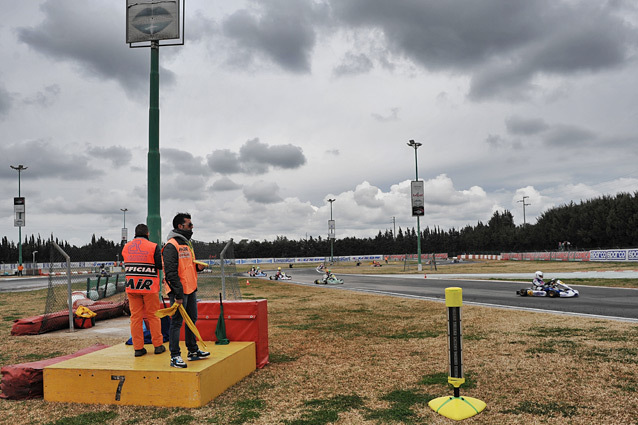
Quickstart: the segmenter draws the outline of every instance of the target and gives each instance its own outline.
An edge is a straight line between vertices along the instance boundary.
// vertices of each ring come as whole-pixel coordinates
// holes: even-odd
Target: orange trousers
[[[163,344],[163,338],[161,330],[161,321],[159,317],[155,316],[155,312],[160,308],[159,293],[153,293],[145,294],[139,293],[127,293],[131,313],[130,324],[133,346],[135,350],[141,350],[144,346],[143,323],[145,317],[151,334],[153,347],[157,347]]]

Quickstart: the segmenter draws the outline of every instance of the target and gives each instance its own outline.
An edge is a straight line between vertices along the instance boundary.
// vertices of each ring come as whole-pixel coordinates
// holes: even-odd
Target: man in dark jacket
[[[168,241],[162,252],[164,264],[165,280],[168,287],[166,288],[171,304],[182,304],[193,323],[197,322],[197,272],[202,270],[206,267],[205,263],[197,262],[191,243],[193,224],[189,213],[178,213],[173,220],[173,229],[167,237]],[[187,364],[182,359],[179,341],[180,333],[183,322],[182,314],[176,313],[172,316],[169,334],[169,348],[171,356],[170,367],[186,368]],[[188,360],[193,361],[208,357],[211,353],[200,350],[197,344],[196,335],[186,326],[185,331],[185,344],[188,350]]]

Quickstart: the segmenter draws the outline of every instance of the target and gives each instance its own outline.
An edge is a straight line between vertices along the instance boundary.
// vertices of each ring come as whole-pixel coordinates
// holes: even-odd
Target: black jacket
[[[164,262],[164,267],[165,279],[170,289],[169,293],[173,293],[176,299],[183,299],[183,286],[178,271],[179,261],[177,249],[172,244],[168,243],[162,248],[162,254]],[[167,239],[169,240],[174,238],[179,245],[188,245],[188,239],[180,229],[173,229],[168,235]]]

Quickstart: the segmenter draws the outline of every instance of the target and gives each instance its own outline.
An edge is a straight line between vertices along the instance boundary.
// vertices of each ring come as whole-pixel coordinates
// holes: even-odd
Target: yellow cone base
[[[145,347],[149,353],[140,357],[134,357],[134,350],[132,346],[121,344],[48,366],[44,370],[44,397],[45,401],[102,404],[174,407],[199,407],[203,406],[256,369],[255,342],[232,342],[228,345],[216,345],[212,342],[206,342],[206,350],[211,352],[210,357],[196,361],[188,361],[186,357],[187,349],[181,341],[181,354],[189,367],[183,369],[170,367],[170,355],[167,349],[163,354],[153,355],[153,346],[149,344]]]
[[[434,411],[448,418],[455,420],[462,420],[473,416],[479,413],[485,409],[486,403],[475,398],[469,397],[455,397],[449,396],[447,397],[441,397],[431,400],[428,404]]]

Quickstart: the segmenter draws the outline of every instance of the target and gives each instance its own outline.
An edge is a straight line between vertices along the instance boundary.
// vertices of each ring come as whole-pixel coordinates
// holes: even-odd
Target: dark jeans
[[[172,317],[169,332],[169,349],[172,357],[181,355],[180,344],[180,331],[184,321],[179,311],[177,311]],[[197,319],[197,290],[192,293],[183,295],[183,306],[193,323],[196,323]],[[189,327],[185,325],[185,342],[188,352],[195,352],[199,349],[196,341],[196,337]],[[175,300],[174,294],[169,293],[169,299],[172,306]]]

